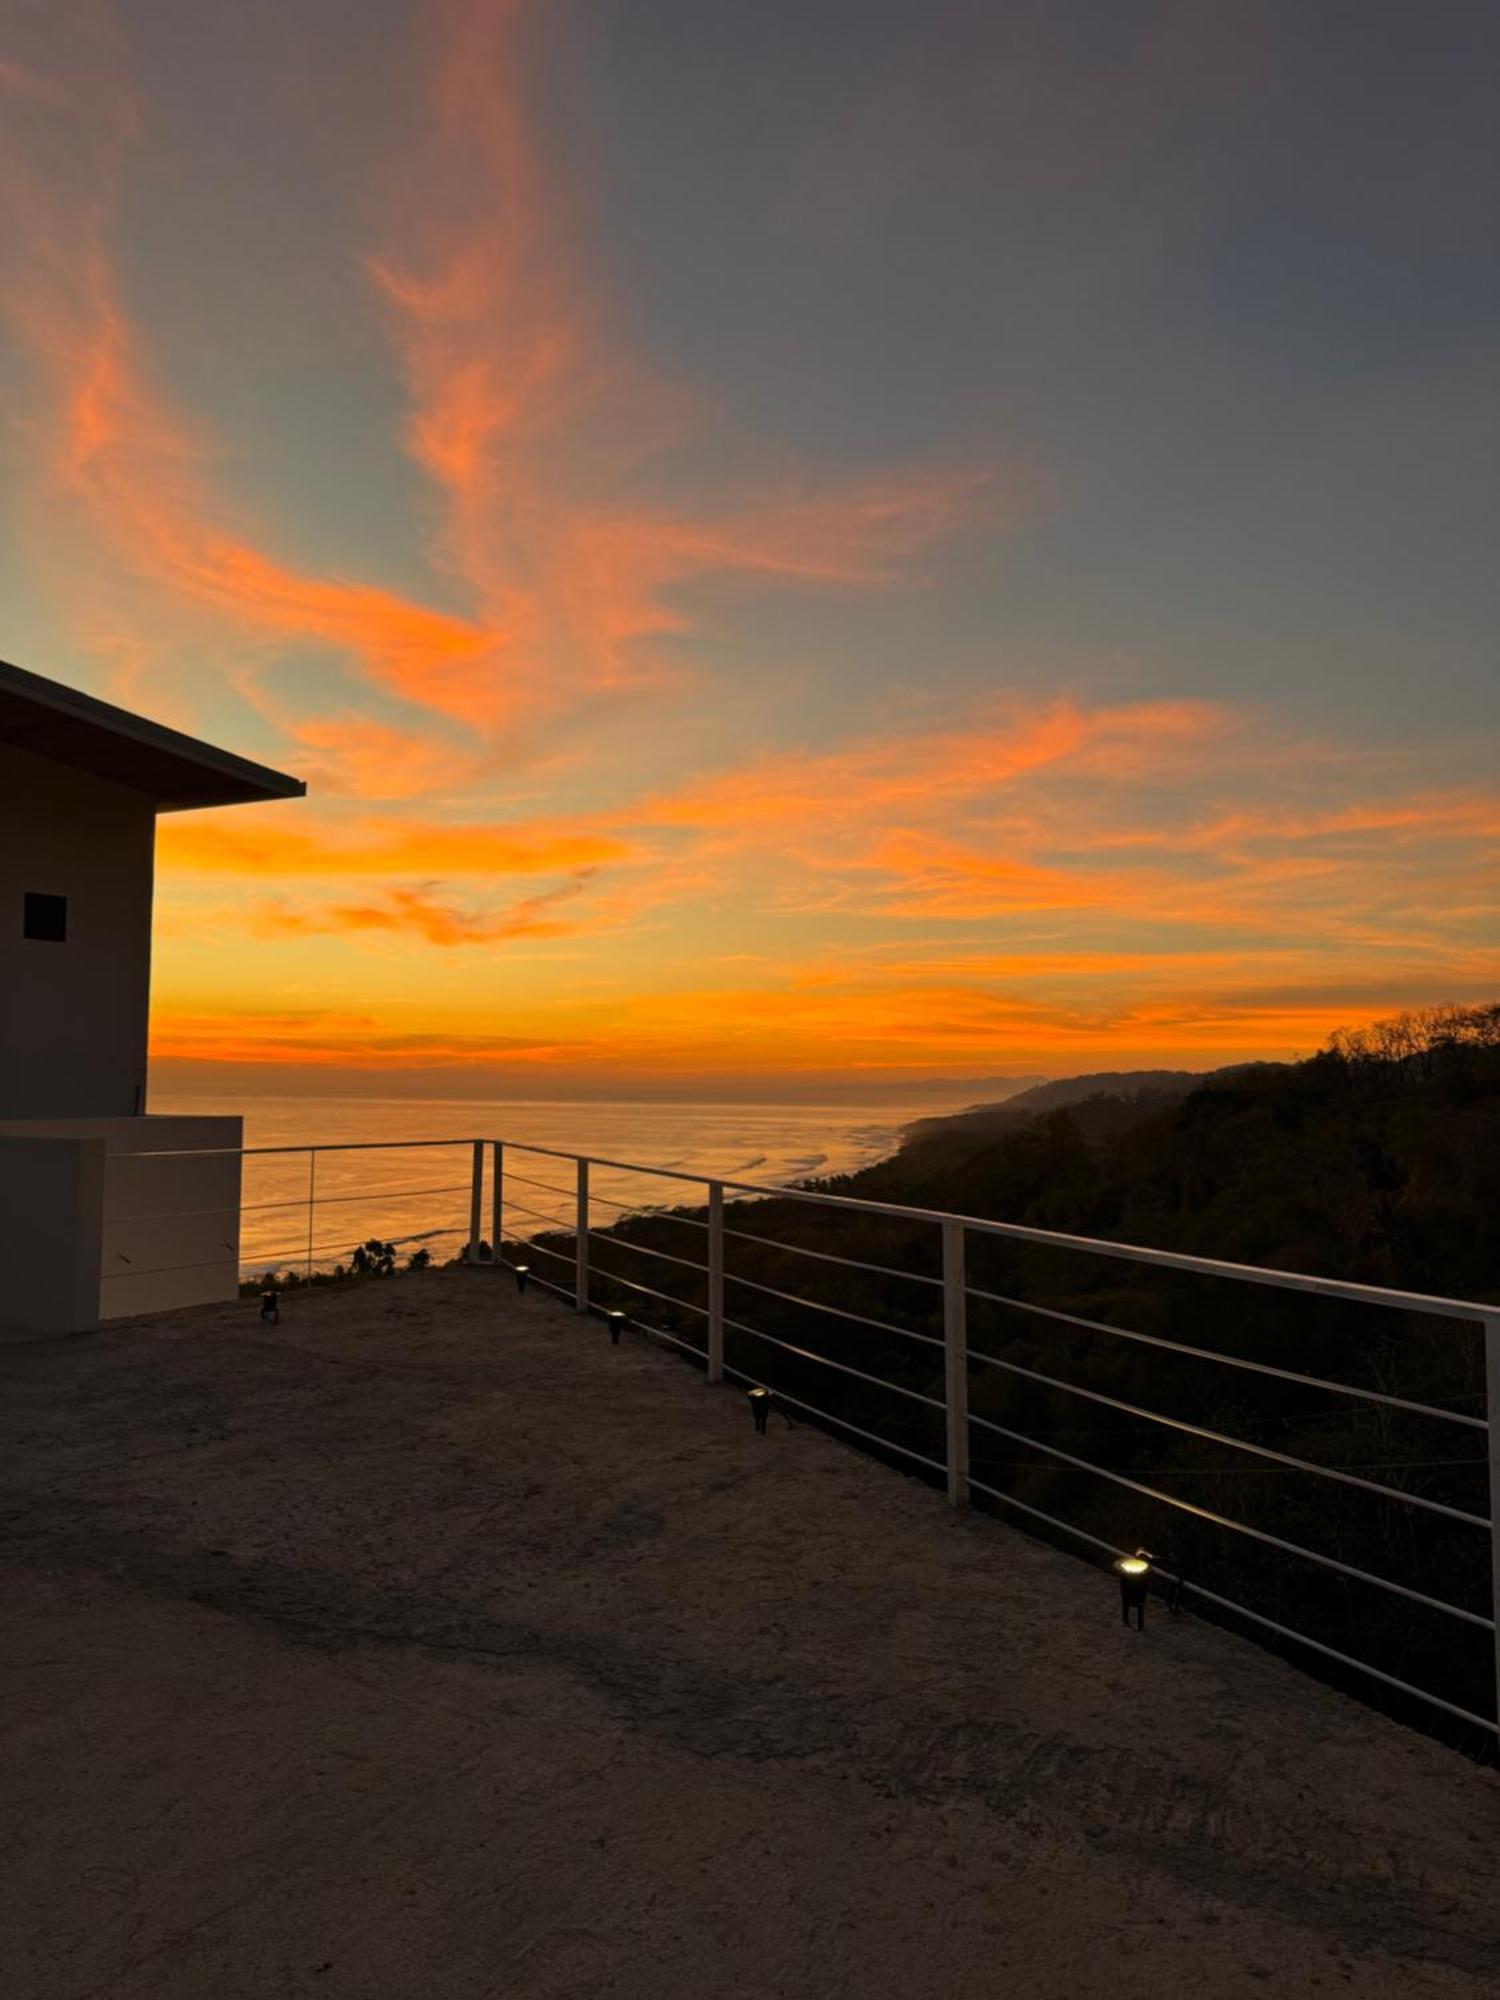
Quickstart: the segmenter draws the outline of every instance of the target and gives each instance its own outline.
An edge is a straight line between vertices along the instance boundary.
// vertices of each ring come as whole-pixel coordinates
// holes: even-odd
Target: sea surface
[[[854,1171],[896,1151],[904,1124],[953,1106],[951,1098],[874,1107],[640,1102],[516,1102],[321,1096],[214,1096],[153,1092],[153,1113],[243,1116],[246,1148],[286,1148],[246,1159],[241,1230],[242,1268],[328,1268],[372,1236],[395,1243],[403,1255],[424,1244],[436,1258],[451,1256],[468,1236],[473,1140],[505,1141],[503,1233],[513,1239],[574,1224],[576,1163],[527,1146],[625,1163],[590,1169],[591,1220],[597,1228],[629,1210],[705,1201],[697,1175],[770,1187]],[[490,1161],[487,1148],[482,1235],[492,1234]]]

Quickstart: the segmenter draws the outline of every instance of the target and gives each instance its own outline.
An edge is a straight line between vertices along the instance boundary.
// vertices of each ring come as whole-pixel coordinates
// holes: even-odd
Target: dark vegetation
[[[411,1250],[401,1265],[396,1244],[373,1237],[354,1247],[347,1263],[341,1262],[331,1268],[315,1267],[309,1271],[283,1265],[265,1271],[258,1277],[243,1279],[237,1288],[241,1297],[263,1295],[269,1291],[287,1291],[344,1284],[357,1280],[390,1277],[400,1269],[410,1273],[425,1271],[433,1265],[432,1252],[424,1246]],[[460,1256],[447,1260],[454,1264],[464,1261]],[[487,1254],[489,1246],[484,1244],[481,1249]]]
[[[972,1476],[1015,1523],[1086,1554],[1098,1549],[1019,1510],[1032,1507],[1117,1550],[1145,1546],[1187,1579],[1186,1604],[1234,1622],[1203,1594],[1210,1591],[1478,1714],[1494,1713],[1494,1655],[1490,1632],[1216,1524],[1216,1514],[1488,1616],[1490,1544],[1484,1529],[1217,1442],[1208,1430],[1478,1516],[1488,1513],[1485,1431],[1164,1350],[1152,1336],[1481,1418],[1485,1408],[1482,1334],[1476,1322],[1329,1299],[969,1232],[968,1346],[977,1357],[970,1370]],[[1336,1038],[1311,1060],[1189,1077],[1158,1073],[1097,1079],[1080,1095],[1048,1087],[1001,1107],[921,1123],[895,1158],[817,1190],[1459,1299],[1500,1302],[1500,1007],[1431,1010]],[[795,1419],[817,1421],[802,1404],[868,1432],[895,1465],[935,1478],[906,1453],[943,1463],[941,1233],[936,1224],[769,1197],[726,1206],[726,1359],[739,1378],[769,1385]],[[593,1297],[702,1350],[705,1279],[694,1269],[706,1260],[706,1211],[683,1209],[629,1218],[593,1237]],[[505,1255],[568,1287],[573,1240],[562,1234],[505,1245]],[[1352,1673],[1349,1688],[1479,1748],[1479,1733]],[[1196,1512],[1067,1464],[1057,1453],[1088,1460]],[[1296,1658],[1338,1680],[1342,1670],[1298,1648]],[[1198,1430],[1153,1424],[1150,1411]]]

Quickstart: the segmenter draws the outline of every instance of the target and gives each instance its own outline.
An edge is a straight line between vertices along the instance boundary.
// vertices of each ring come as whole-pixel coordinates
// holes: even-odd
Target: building
[[[232,1296],[238,1273],[239,1118],[156,1118],[147,1110],[147,1050],[155,823],[158,813],[300,797],[302,782],[0,661],[0,1249],[5,1277],[0,1326],[26,1331],[86,1331],[103,1316]],[[206,1155],[200,1160],[137,1157],[165,1152]]]

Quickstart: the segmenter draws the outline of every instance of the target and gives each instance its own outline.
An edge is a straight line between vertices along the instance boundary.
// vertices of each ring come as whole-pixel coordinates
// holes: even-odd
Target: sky
[[[306,800],[164,818],[159,843],[152,1063],[158,1083],[709,1096],[1306,1055],[1341,1024],[1500,992],[1496,505],[1500,14],[1488,4],[1041,0],[0,0],[0,655],[306,778]]]

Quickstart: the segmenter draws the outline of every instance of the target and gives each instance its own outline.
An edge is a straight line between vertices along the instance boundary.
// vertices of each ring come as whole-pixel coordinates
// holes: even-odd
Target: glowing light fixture
[[[1151,1562],[1150,1552],[1138,1549],[1134,1556],[1120,1556],[1113,1566],[1120,1580],[1122,1621],[1128,1626],[1134,1613],[1136,1630],[1143,1630]]]
[[[618,1345],[628,1317],[621,1309],[610,1309],[604,1316],[609,1332],[611,1344]]]
[[[514,1266],[514,1274],[516,1281],[518,1293],[524,1293],[530,1273],[530,1267],[524,1263]]]
[[[754,1386],[748,1390],[747,1395],[751,1408],[755,1431],[762,1435],[766,1434],[768,1416],[771,1399],[771,1391],[759,1386]]]

